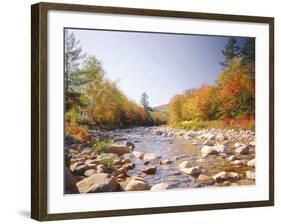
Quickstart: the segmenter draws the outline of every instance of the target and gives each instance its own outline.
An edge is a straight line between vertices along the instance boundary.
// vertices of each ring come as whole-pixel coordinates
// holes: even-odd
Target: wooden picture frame
[[[31,38],[32,42],[31,47],[31,79],[31,128],[32,139],[31,144],[31,187],[31,218],[41,221],[67,219],[74,219],[100,217],[134,215],[179,212],[233,208],[257,207],[264,206],[274,206],[274,18],[268,17],[246,16],[188,12],[129,8],[108,7],[100,6],[80,5],[49,3],[39,3],[31,6]],[[179,18],[198,19],[214,21],[244,22],[264,24],[269,24],[269,109],[269,165],[268,200],[245,201],[241,202],[205,204],[143,208],[122,209],[102,211],[92,211],[57,213],[48,213],[48,160],[48,133],[47,129],[48,123],[48,85],[47,65],[48,57],[47,53],[48,45],[48,20],[47,15],[50,10],[55,11],[61,11],[87,13],[101,13],[115,15],[129,15],[173,18]]]

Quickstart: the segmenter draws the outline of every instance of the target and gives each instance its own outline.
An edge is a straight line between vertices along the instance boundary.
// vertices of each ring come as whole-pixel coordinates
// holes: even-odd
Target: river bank
[[[225,186],[233,186],[255,184],[255,133],[250,130],[218,129],[209,129],[198,131],[188,131],[164,127],[139,127],[134,128],[110,131],[102,131],[92,130],[90,133],[96,138],[110,142],[106,153],[98,153],[94,151],[89,144],[66,144],[65,153],[66,158],[65,177],[65,193],[78,193],[145,190],[158,190],[180,188],[191,188]]]

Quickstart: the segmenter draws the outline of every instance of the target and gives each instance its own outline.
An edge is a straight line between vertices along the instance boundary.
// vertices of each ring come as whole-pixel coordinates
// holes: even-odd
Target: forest
[[[254,129],[255,105],[255,40],[252,38],[248,38],[241,48],[234,37],[230,37],[222,52],[225,59],[220,63],[222,71],[218,74],[214,85],[202,84],[202,87],[186,90],[183,94],[175,95],[167,104],[167,111],[159,111],[152,108],[149,103],[149,96],[144,92],[140,97],[140,102],[135,102],[127,97],[118,87],[118,82],[113,81],[108,78],[100,61],[93,55],[87,55],[82,49],[79,42],[73,33],[65,29],[64,76],[65,108],[65,128],[66,138],[81,141],[91,141],[91,136],[88,132],[88,128],[104,129],[109,130],[117,128],[124,128],[140,126],[145,126],[166,125],[177,128],[189,129],[193,130],[197,129],[213,127],[234,128],[238,127]]]

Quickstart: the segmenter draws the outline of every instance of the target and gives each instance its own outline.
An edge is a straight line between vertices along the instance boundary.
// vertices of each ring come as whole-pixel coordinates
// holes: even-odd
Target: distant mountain
[[[165,105],[161,105],[151,108],[154,110],[152,111],[164,112],[168,112],[168,104],[163,104]]]

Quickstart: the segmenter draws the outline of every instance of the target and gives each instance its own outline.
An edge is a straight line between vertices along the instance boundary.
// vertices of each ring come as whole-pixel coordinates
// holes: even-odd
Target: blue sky
[[[118,85],[121,90],[131,99],[139,103],[140,97],[143,92],[147,93],[149,97],[149,102],[152,107],[168,103],[173,96],[191,88],[199,87],[203,84],[213,84],[217,75],[222,69],[218,62],[224,60],[221,51],[224,47],[229,37],[190,35],[163,34],[155,33],[127,32],[72,29],[71,31],[80,42],[83,51],[95,56],[100,60],[108,78],[114,81],[119,80]],[[245,38],[237,38],[240,45],[245,41]]]

